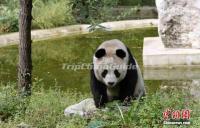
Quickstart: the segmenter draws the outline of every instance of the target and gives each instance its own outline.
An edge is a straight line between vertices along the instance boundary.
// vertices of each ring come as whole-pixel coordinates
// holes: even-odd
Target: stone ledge
[[[65,36],[81,34],[87,33],[90,31],[87,28],[90,26],[88,25],[70,25],[70,26],[54,28],[50,29],[36,30],[32,30],[31,32],[32,40],[36,41],[39,40],[43,40],[48,39],[61,37]],[[13,33],[0,35],[0,47],[1,47],[9,45],[18,44],[19,40],[19,33],[17,32]]]
[[[143,57],[143,61],[144,67],[170,68],[176,66],[200,66],[200,49],[190,49],[172,48],[164,48],[164,46],[160,38],[158,37],[150,37],[148,38],[144,38]]]
[[[144,79],[147,80],[185,80],[200,79],[200,49],[191,49],[171,48],[164,48],[164,46],[160,38],[158,37],[149,37],[144,39],[143,55],[144,75]]]
[[[30,33],[32,33],[32,40],[42,40],[54,38],[58,38],[58,37],[74,35],[83,34],[89,33],[88,27],[91,26],[88,24],[82,25],[70,25],[70,26],[54,28],[50,29],[38,30],[34,30]],[[153,27],[157,27],[157,23],[158,25],[157,19],[145,19],[141,20],[128,20],[122,21],[106,22],[99,25],[105,26],[108,31],[121,30],[131,29],[136,28]],[[9,45],[18,44],[19,40],[19,34],[17,31],[16,33],[12,33],[8,34],[0,35],[0,47],[6,46]]]

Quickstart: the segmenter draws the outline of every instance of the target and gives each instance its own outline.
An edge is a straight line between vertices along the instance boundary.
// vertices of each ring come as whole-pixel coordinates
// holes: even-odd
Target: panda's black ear
[[[116,55],[121,58],[124,59],[122,58],[126,57],[126,52],[125,51],[121,49],[117,49],[116,51]]]
[[[96,58],[100,58],[106,55],[106,53],[105,49],[98,49],[95,54],[95,55]]]

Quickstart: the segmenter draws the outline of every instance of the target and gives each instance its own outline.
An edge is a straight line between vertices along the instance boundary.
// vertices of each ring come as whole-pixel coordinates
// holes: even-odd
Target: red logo
[[[168,120],[170,117],[171,110],[170,109],[166,109],[163,113],[163,118],[164,120]]]
[[[177,120],[175,119],[180,119],[181,118],[181,114],[180,110],[175,110],[177,111],[173,111],[172,114],[172,119]]]
[[[172,119],[175,120],[184,119],[185,120],[189,120],[191,115],[191,110],[187,109],[180,110],[176,110],[166,109],[163,113],[163,119],[166,120]]]
[[[187,109],[183,110],[182,111],[182,119],[186,119],[189,120],[190,118],[190,113],[191,111]]]

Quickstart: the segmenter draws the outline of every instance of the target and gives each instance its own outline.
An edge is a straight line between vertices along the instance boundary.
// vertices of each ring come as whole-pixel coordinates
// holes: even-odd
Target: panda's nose
[[[112,86],[113,84],[114,86],[114,82],[108,82],[108,84]]]

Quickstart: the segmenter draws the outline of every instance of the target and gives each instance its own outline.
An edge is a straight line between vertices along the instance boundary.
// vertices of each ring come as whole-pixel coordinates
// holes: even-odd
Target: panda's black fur
[[[116,85],[119,86],[119,95],[112,100],[118,100],[125,101],[125,100],[129,101],[130,99],[134,99],[138,97],[138,96],[134,94],[136,85],[137,83],[138,77],[138,73],[137,68],[131,68],[127,69],[127,72],[125,78]],[[99,108],[104,106],[109,100],[107,94],[107,87],[103,82],[98,80],[95,75],[94,70],[95,69],[91,69],[91,89],[93,96],[95,104],[96,107]],[[136,64],[137,64],[129,49],[126,47],[127,48],[128,56],[128,65],[137,66]],[[101,57],[105,55],[106,54],[104,50],[103,50],[99,52],[101,53],[95,56]],[[123,53],[119,53],[119,57],[123,58]],[[142,95],[144,95],[143,93]]]

